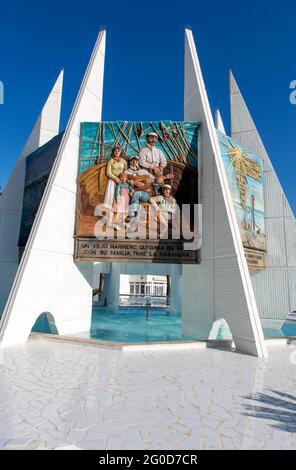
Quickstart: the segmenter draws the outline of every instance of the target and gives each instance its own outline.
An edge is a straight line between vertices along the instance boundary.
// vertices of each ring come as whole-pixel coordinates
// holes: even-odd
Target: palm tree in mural
[[[243,149],[240,147],[236,146],[231,142],[229,142],[228,154],[229,154],[234,169],[236,173],[236,178],[239,190],[241,204],[243,209],[246,215],[246,199],[247,177],[250,177],[257,181],[259,181],[261,177],[261,170],[260,166],[255,162],[257,161],[252,160],[245,155]],[[242,224],[247,228],[246,218],[244,217]],[[254,197],[252,194],[251,203],[253,209],[254,207]]]
[[[237,181],[239,189],[241,202],[243,208],[245,209],[246,205],[246,197],[247,177],[249,176],[259,182],[261,175],[261,170],[259,165],[253,160],[252,160],[245,155],[243,149],[234,145],[230,142],[230,147],[228,153],[231,159],[233,167],[234,167],[236,174]]]

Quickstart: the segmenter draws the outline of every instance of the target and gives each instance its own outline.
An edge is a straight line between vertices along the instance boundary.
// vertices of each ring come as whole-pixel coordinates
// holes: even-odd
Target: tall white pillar
[[[46,143],[59,133],[60,114],[62,93],[63,75],[63,71],[61,71],[54,85],[23,149],[20,155],[13,171],[6,185],[0,198],[0,318],[6,302],[18,267],[19,255],[18,242],[21,220],[25,179],[26,171],[26,157],[42,145]]]
[[[213,322],[220,318],[225,318],[230,327],[236,347],[239,351],[262,357],[267,355],[265,344],[253,290],[247,265],[224,166],[202,74],[191,30],[185,30],[185,81],[184,116],[186,120],[195,120],[201,123],[199,135],[200,141],[199,180],[202,209],[202,236],[201,259],[200,265],[192,266],[183,265],[182,281],[183,303],[182,310],[184,330],[185,334],[208,337]]]
[[[288,312],[296,309],[296,221],[269,157],[235,79],[232,73],[230,73],[231,119],[231,129],[233,139],[262,158],[264,167],[264,191],[265,221],[267,252],[265,257],[266,269],[258,271],[251,271],[251,278],[262,323],[267,328],[279,329],[286,317]]]
[[[79,155],[80,123],[84,121],[97,121],[101,120],[106,32],[102,31],[99,35],[83,80],[53,167],[12,288],[0,324],[0,335],[1,347],[25,342],[36,319],[42,312],[48,312],[53,315],[59,334],[65,334],[89,330],[92,310],[92,264],[75,264],[73,256],[74,252],[74,232],[76,209],[76,198]]]

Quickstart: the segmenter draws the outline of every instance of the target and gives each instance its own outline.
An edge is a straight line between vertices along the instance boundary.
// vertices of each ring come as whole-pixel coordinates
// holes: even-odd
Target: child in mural
[[[114,212],[114,218],[113,220],[115,229],[118,230],[122,228],[125,222],[129,208],[130,198],[134,192],[132,185],[127,182],[127,174],[122,172],[119,177],[120,183],[116,185],[115,193]],[[121,215],[121,220],[119,219]]]
[[[162,185],[162,195],[154,196],[155,197],[150,197],[149,202],[151,204],[155,211],[156,216],[156,220],[160,223],[160,231],[163,232],[167,229],[169,222],[172,221],[173,216],[176,211],[177,206],[176,199],[172,195],[172,187],[168,184]]]
[[[104,200],[103,206],[108,210],[108,220],[107,225],[112,228],[113,222],[114,209],[115,199],[115,194],[116,184],[119,185],[121,184],[120,176],[127,168],[127,164],[122,156],[122,152],[121,147],[115,146],[112,150],[112,154],[110,159],[107,165],[106,175],[108,179]]]

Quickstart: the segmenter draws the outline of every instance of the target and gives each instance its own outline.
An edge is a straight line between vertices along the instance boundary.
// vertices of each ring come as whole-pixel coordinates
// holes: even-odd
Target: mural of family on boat
[[[197,191],[198,129],[200,125],[196,122],[177,122],[167,121],[138,123],[123,121],[118,122],[86,123],[81,124],[79,183],[78,193],[76,235],[80,237],[94,237],[94,229],[97,221],[104,216],[105,228],[102,224],[102,232],[108,227],[119,233],[123,231],[137,232],[140,226],[147,230],[151,221],[150,212],[152,208],[158,229],[157,234],[170,231],[173,217],[177,209],[182,208],[182,204],[194,205],[198,202]],[[98,205],[103,213],[97,212]]]

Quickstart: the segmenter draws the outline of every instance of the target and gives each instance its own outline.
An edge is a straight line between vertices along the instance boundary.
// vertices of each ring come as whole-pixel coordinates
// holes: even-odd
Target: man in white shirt
[[[139,162],[141,167],[146,169],[154,174],[154,175],[159,176],[163,174],[163,169],[167,166],[167,161],[163,152],[161,149],[156,147],[156,142],[157,144],[158,137],[157,133],[149,132],[146,137],[147,141],[147,145],[140,150],[139,155]]]

